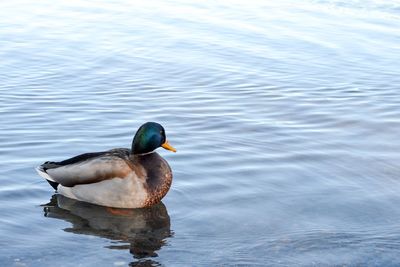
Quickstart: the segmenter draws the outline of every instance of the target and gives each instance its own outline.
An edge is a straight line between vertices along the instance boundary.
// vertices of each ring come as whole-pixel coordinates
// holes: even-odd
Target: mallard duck
[[[157,203],[167,194],[172,182],[172,172],[168,163],[155,151],[159,146],[174,152],[177,152],[167,141],[164,128],[160,124],[153,122],[147,122],[140,127],[134,136],[131,149],[123,148],[117,148],[102,152],[86,153],[58,162],[46,162],[36,168],[40,176],[46,179],[53,188],[60,194],[70,198],[99,205],[117,208],[135,208],[148,207]]]

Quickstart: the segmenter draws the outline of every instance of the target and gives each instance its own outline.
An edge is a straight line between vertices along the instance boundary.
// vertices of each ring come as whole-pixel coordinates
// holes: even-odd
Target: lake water
[[[0,266],[400,266],[400,1],[223,1],[137,1],[119,0],[31,1],[18,0],[0,2]],[[105,208],[57,197],[51,187],[34,171],[34,167],[48,160],[60,160],[85,152],[101,151],[116,147],[129,147],[136,129],[145,121],[157,121],[164,126],[171,143],[179,150],[176,154],[163,150],[158,152],[171,164],[174,175],[172,188],[161,204],[149,209],[131,210],[122,215],[111,215]]]

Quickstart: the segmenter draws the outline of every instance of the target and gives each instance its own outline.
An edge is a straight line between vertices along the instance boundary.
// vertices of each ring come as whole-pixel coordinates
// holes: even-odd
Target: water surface
[[[400,266],[400,87],[400,2],[396,1],[242,1],[159,1],[134,2],[122,0],[106,1],[17,1],[0,2],[0,266],[9,266],[366,266]],[[84,152],[101,151],[115,147],[129,147],[136,129],[145,121],[156,121],[165,126],[168,137],[179,153],[158,152],[169,161],[174,173],[172,188],[161,204],[152,208],[115,214],[104,208],[57,197],[49,186],[34,172],[34,167],[47,160],[61,160]]]

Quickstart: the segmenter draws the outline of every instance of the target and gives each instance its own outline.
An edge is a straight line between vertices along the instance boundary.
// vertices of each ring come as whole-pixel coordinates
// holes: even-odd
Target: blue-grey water
[[[366,1],[241,1],[237,0],[181,1],[78,0],[42,1],[15,0],[0,3],[0,266],[400,266],[400,1]],[[82,153],[129,146],[136,129],[145,121],[158,121],[165,127],[169,141],[179,150],[176,154],[163,150],[158,152],[171,164],[174,175],[172,188],[161,204],[149,209],[131,210],[121,214],[112,214],[105,208],[58,197],[46,182],[35,173],[34,167],[47,160],[60,160]]]

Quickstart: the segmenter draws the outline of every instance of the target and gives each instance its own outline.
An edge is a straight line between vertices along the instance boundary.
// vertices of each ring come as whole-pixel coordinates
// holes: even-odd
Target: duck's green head
[[[132,143],[132,154],[143,154],[151,152],[159,147],[162,147],[166,149],[171,151],[176,152],[176,149],[171,146],[167,141],[164,128],[160,124],[153,122],[147,122],[140,127],[136,133]]]

